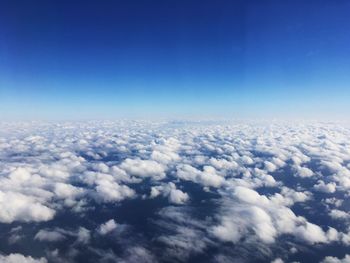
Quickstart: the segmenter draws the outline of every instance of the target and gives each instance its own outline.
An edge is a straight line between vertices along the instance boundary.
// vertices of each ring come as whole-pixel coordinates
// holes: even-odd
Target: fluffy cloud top
[[[217,251],[210,260],[219,260],[231,262],[252,251],[257,261],[270,261],[285,257],[271,249],[277,246],[286,254],[291,253],[290,244],[298,248],[298,252],[307,253],[303,246],[316,248],[330,244],[348,247],[350,243],[350,237],[348,200],[350,185],[350,128],[341,125],[329,123],[233,123],[219,124],[201,123],[183,124],[163,122],[106,122],[56,123],[27,123],[1,124],[0,149],[0,222],[6,227],[17,223],[21,228],[3,233],[9,246],[30,240],[43,247],[42,256],[37,259],[19,254],[1,255],[0,262],[46,262],[45,254],[62,262],[69,262],[79,258],[83,249],[88,249],[97,261],[135,261],[145,258],[151,262],[158,260],[185,261],[195,254]],[[117,211],[122,211],[127,231],[120,231],[121,227],[111,218],[118,217]],[[66,242],[71,248],[51,250],[49,242],[58,242],[64,246]],[[348,258],[338,259],[330,255],[323,262],[347,262]],[[329,220],[321,225],[316,219],[318,213]],[[100,243],[112,245],[107,249],[99,247]],[[113,250],[117,243],[123,252]],[[145,228],[138,226],[136,222],[147,224]],[[157,249],[160,242],[164,247]],[[101,219],[107,221],[101,225]]]
[[[188,194],[181,191],[182,190],[177,189],[175,184],[171,182],[170,183],[158,186],[152,187],[151,190],[150,197],[153,198],[157,197],[158,195],[162,195],[168,197],[169,202],[173,204],[183,204],[189,200],[189,198]]]
[[[38,222],[51,220],[55,214],[54,210],[42,204],[36,200],[32,197],[24,195],[20,193],[12,192],[4,192],[0,191],[0,222],[6,223],[10,223],[14,221],[21,221],[28,222],[33,221]]]
[[[117,224],[114,219],[112,219],[108,220],[108,221],[104,223],[99,226],[98,231],[101,235],[105,235],[110,232],[117,228]]]
[[[41,230],[35,235],[34,239],[36,239],[42,241],[46,241],[51,242],[60,241],[65,239],[65,236],[61,233],[57,231],[53,231]]]
[[[0,262],[5,263],[47,263],[47,259],[43,258],[36,259],[30,256],[25,256],[21,254],[15,253],[16,254],[11,254],[6,256],[2,255],[0,255]]]
[[[164,178],[165,174],[165,169],[162,165],[155,161],[151,160],[129,159],[127,159],[119,166],[123,169],[128,173],[135,176],[144,177],[151,177],[155,178],[160,179]]]
[[[345,257],[340,259],[335,257],[329,256],[325,258],[322,262],[323,263],[350,263],[350,255],[345,255]]]

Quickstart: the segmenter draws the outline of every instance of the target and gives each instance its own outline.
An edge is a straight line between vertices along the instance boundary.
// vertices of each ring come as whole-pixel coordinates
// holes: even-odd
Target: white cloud
[[[127,186],[125,185],[119,185],[118,183],[109,181],[110,180],[99,179],[101,180],[96,181],[97,186],[96,187],[96,191],[98,198],[104,202],[110,202],[119,201],[123,200],[127,198],[131,198],[135,196],[135,191]]]
[[[293,167],[295,171],[295,175],[303,178],[310,177],[312,177],[314,174],[312,170],[306,167],[296,166]]]
[[[235,169],[239,167],[237,163],[238,162],[232,161],[234,160],[229,161],[224,159],[217,159],[213,157],[209,160],[210,165],[217,169],[221,169],[230,170]]]
[[[179,165],[177,168],[177,176],[182,179],[185,180],[189,180],[194,182],[199,183],[204,186],[216,187],[216,188],[221,186],[224,183],[225,179],[221,176],[218,175],[214,167],[210,166],[205,166],[203,167],[203,171],[201,171],[187,164],[183,164],[185,165]]]
[[[35,235],[34,239],[41,241],[45,241],[52,242],[61,241],[65,239],[65,235],[58,231],[51,231],[45,230],[41,230]]]
[[[341,211],[343,210],[333,209],[335,210],[331,210],[329,214],[332,218],[337,219],[341,219],[346,220],[350,219],[350,214],[349,212]]]
[[[275,194],[270,197],[270,200],[276,204],[287,206],[290,206],[298,202],[305,202],[311,199],[311,193],[307,192],[299,192],[294,190],[287,187],[282,187],[280,193]]]
[[[311,244],[318,243],[326,243],[327,241],[327,237],[324,231],[318,226],[314,224],[307,222],[304,224],[296,227],[294,231],[294,235]]]
[[[212,228],[212,234],[221,240],[236,243],[250,232],[255,232],[256,238],[266,243],[274,243],[276,237],[283,234],[291,234],[308,243],[329,243],[331,240],[327,238],[327,234],[318,226],[307,221],[305,218],[296,216],[287,206],[294,204],[294,202],[302,202],[308,199],[308,195],[292,191],[288,188],[284,188],[276,199],[276,195],[269,198],[256,192],[255,190],[240,186],[233,188],[228,191],[233,193],[233,199],[226,199],[227,204],[223,206],[222,213],[219,218],[220,223]]]
[[[9,178],[14,181],[18,181],[21,182],[29,180],[31,177],[31,173],[26,169],[22,167],[19,167],[14,170],[14,171],[10,173]]]
[[[108,221],[104,223],[99,226],[98,231],[101,235],[105,235],[109,233],[115,229],[117,228],[117,224],[114,219],[112,219],[108,220]]]
[[[157,186],[151,188],[150,198],[154,198],[162,194],[163,196],[168,197],[169,202],[173,204],[182,204],[186,203],[189,199],[189,198],[188,194],[181,191],[182,190],[177,189],[175,184],[171,182],[170,183]]]
[[[62,198],[73,198],[78,195],[83,193],[83,189],[75,187],[69,184],[63,183],[56,183],[54,188],[54,192],[57,197]]]
[[[131,175],[142,177],[151,177],[157,180],[161,179],[165,177],[165,170],[164,166],[157,162],[152,160],[131,159],[127,158],[129,159],[124,160],[120,167],[121,168]]]
[[[340,259],[335,257],[329,256],[325,257],[322,261],[322,263],[350,263],[350,255],[346,254],[345,257]]]
[[[226,125],[169,125],[165,123],[136,122],[103,122],[14,124],[0,129],[5,136],[0,137],[0,223],[25,222],[40,222],[52,220],[57,213],[71,213],[83,219],[97,208],[103,208],[103,212],[109,212],[117,206],[123,206],[124,199],[135,199],[129,202],[150,202],[146,198],[164,197],[173,205],[170,209],[163,209],[158,218],[152,218],[164,232],[155,232],[157,242],[163,242],[166,256],[184,260],[193,253],[201,253],[209,246],[220,246],[220,241],[239,243],[235,248],[249,251],[251,246],[260,247],[268,254],[270,246],[276,242],[289,253],[293,253],[280,237],[284,235],[293,236],[300,245],[321,243],[325,246],[332,241],[348,246],[350,242],[350,232],[348,228],[349,212],[343,200],[347,200],[350,187],[350,133],[348,129],[334,124],[312,123],[308,124],[274,123],[268,124],[248,123],[238,123]],[[60,225],[52,229],[43,228],[32,238],[43,241],[75,240],[74,247],[63,259],[70,259],[79,253],[79,248],[86,244],[95,254],[94,240],[98,235],[92,235],[83,223],[76,231],[68,231],[69,227]],[[123,261],[145,257],[152,261],[156,259],[144,244],[134,244],[135,237],[128,237],[119,242],[126,247],[122,256],[106,250],[106,256]],[[317,225],[308,217],[310,213],[324,213],[337,220],[335,228]],[[101,240],[103,235],[120,227],[112,218],[96,228]],[[23,242],[27,237],[24,232],[8,232],[6,239],[11,244]],[[220,252],[212,258],[232,259],[232,255],[223,248],[219,248]],[[200,202],[197,204],[197,191],[203,191]],[[98,225],[94,216],[85,220]],[[314,209],[315,200],[321,200],[321,205]],[[200,219],[194,219],[195,215],[208,213]],[[292,209],[297,203],[306,209]],[[212,205],[216,208],[201,211]],[[133,233],[139,238],[143,233]],[[57,258],[63,252],[57,251]]]
[[[332,198],[328,198],[324,199],[324,203],[328,205],[328,204],[332,205],[336,207],[340,207],[342,205],[343,201],[342,199],[338,199],[333,197]]]
[[[19,193],[9,192],[4,192],[0,191],[0,222],[6,223],[10,223],[14,221],[20,221],[27,222],[34,221],[38,222],[51,220],[55,214],[54,210],[44,205],[37,201],[33,198]]]
[[[241,237],[248,233],[248,229],[253,230],[259,239],[264,242],[269,243],[274,242],[277,232],[273,225],[271,217],[262,209],[256,206],[252,206],[248,207],[240,207],[235,209],[235,216],[240,217],[239,219],[231,219],[225,216],[222,220],[222,224],[213,228],[213,234],[220,239],[224,241],[231,241],[235,243],[239,241]],[[242,219],[244,218],[248,220]]]
[[[336,184],[333,182],[325,184],[324,181],[320,180],[312,187],[317,191],[327,193],[334,193],[336,190]]]
[[[25,256],[21,254],[15,253],[14,254],[10,254],[6,256],[2,255],[0,255],[0,262],[5,263],[47,263],[47,261],[44,257],[37,259],[30,256]]]
[[[188,194],[181,191],[182,190],[176,189],[175,188],[170,190],[169,199],[170,203],[177,204],[182,204],[186,202],[189,198]]]
[[[275,172],[273,171],[277,170],[278,167],[273,163],[269,161],[265,161],[264,163],[265,169],[269,172]]]

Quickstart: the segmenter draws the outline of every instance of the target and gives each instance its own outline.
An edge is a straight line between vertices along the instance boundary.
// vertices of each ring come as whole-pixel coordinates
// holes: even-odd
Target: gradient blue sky
[[[334,0],[300,1],[296,0],[218,1],[165,0],[95,1],[49,0],[37,1],[1,0],[0,5],[0,119],[60,119],[140,117],[208,117],[217,116],[239,118],[349,118],[350,110],[350,1]]]

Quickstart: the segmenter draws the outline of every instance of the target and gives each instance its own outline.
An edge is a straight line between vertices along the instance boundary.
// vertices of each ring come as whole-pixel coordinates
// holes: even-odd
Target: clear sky
[[[126,1],[52,0],[0,0],[0,119],[73,119],[100,118],[217,116],[239,118],[281,118],[285,117],[308,118],[350,118],[350,0],[275,0],[240,1],[200,0],[132,0]]]

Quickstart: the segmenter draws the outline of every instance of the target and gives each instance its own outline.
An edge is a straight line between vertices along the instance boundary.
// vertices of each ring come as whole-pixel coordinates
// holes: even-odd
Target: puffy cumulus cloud
[[[106,222],[100,225],[98,229],[99,234],[104,235],[105,235],[111,232],[116,229],[118,225],[117,224],[114,219],[111,219]]]
[[[181,159],[178,153],[179,148],[180,150],[181,144],[176,138],[171,137],[167,139],[160,139],[156,140],[157,142],[152,144],[152,148],[151,159],[152,159],[158,162],[166,165],[169,164],[179,161]]]
[[[10,192],[4,192],[0,191],[0,222],[6,223],[10,223],[14,221],[19,221],[28,222],[33,221],[38,222],[51,220],[55,214],[54,210],[42,204],[32,197],[24,195],[20,193]]]
[[[173,204],[183,204],[189,200],[189,198],[188,194],[181,191],[182,190],[177,189],[175,184],[171,182],[170,183],[153,187],[151,189],[150,198],[154,198],[160,195],[162,195],[166,197],[168,197],[169,202]]]
[[[233,196],[237,198],[238,200],[251,204],[259,203],[267,205],[269,201],[266,196],[261,195],[257,192],[255,190],[240,186],[238,186],[233,189]]]
[[[34,239],[41,241],[45,241],[52,242],[61,241],[65,239],[66,238],[65,235],[58,231],[51,231],[45,230],[41,230],[35,235]]]
[[[15,253],[14,254],[10,254],[6,256],[4,255],[0,255],[0,262],[5,263],[47,263],[47,261],[46,259],[42,257],[37,259],[30,256],[25,256],[21,254]]]
[[[340,258],[329,256],[325,257],[322,261],[322,263],[350,263],[350,255],[347,254],[343,257],[345,258]]]
[[[310,157],[309,157],[302,153],[298,151],[297,151],[295,155],[296,156],[292,156],[291,159],[295,165],[300,166],[300,165],[310,161],[311,160]]]
[[[331,205],[336,207],[340,207],[343,203],[343,200],[332,197],[333,198],[327,198],[323,199],[323,201],[326,206]]]
[[[329,183],[326,184],[324,181],[320,180],[312,187],[317,191],[327,193],[334,193],[336,190],[336,183],[333,182]]]
[[[210,166],[205,166],[203,167],[203,171],[199,170],[192,166],[188,164],[183,164],[185,165],[179,165],[177,168],[177,175],[180,179],[192,181],[200,184],[204,186],[216,187],[216,188],[221,186],[225,181],[225,180],[222,176],[218,175],[214,167]]]
[[[285,234],[293,235],[297,238],[311,244],[318,243],[328,243],[335,240],[328,238],[327,233],[320,227],[307,221],[305,218],[296,215],[288,206],[292,205],[296,202],[303,202],[309,199],[307,194],[294,191],[284,187],[281,192],[270,197],[258,194],[255,190],[240,186],[238,186],[229,191],[231,194],[227,197],[226,202],[222,209],[222,214],[218,216],[219,224],[213,227],[211,231],[214,236],[221,240],[236,243],[248,235],[248,233],[253,232],[256,238],[266,243],[273,243],[278,236]]]
[[[177,204],[182,204],[186,202],[189,198],[188,194],[183,192],[180,190],[175,188],[175,185],[174,188],[171,189],[169,195],[169,199],[170,203]]]
[[[19,167],[17,168],[9,174],[9,178],[13,181],[23,182],[24,181],[29,181],[27,180],[31,179],[31,174],[28,170],[28,169],[21,167]]]
[[[165,177],[165,167],[161,164],[157,162],[152,160],[130,159],[128,158],[121,163],[120,168],[124,169],[125,171],[131,175],[142,177],[151,177],[155,179],[161,179]]]
[[[253,230],[257,237],[264,242],[269,243],[274,242],[277,232],[273,225],[271,217],[264,210],[259,207],[255,206],[247,207],[241,206],[233,209],[232,216],[241,217],[236,219],[232,219],[228,216],[221,217],[221,225],[213,227],[213,234],[221,240],[226,241],[230,241],[236,243],[251,230]],[[245,220],[244,217],[248,219],[249,220]]]
[[[335,173],[343,170],[346,169],[346,168],[342,166],[342,160],[337,159],[333,159],[331,156],[328,160],[322,160],[321,163],[323,166],[332,172]]]
[[[322,229],[322,228],[317,225],[307,222],[303,223],[305,224],[296,227],[294,231],[294,235],[298,236],[297,237],[302,239],[311,244],[318,243],[325,243],[329,240],[327,240],[327,236],[323,230]]]
[[[63,183],[56,183],[54,187],[54,192],[56,197],[61,198],[73,198],[77,196],[78,195],[83,193],[83,189],[73,186],[69,184]]]
[[[277,166],[273,163],[269,161],[265,161],[264,163],[265,169],[269,172],[275,172],[273,171],[277,170]]]
[[[7,192],[19,192],[37,199],[39,201],[44,201],[51,198],[53,196],[49,189],[45,188],[47,181],[44,177],[36,173],[36,169],[31,168],[27,165],[23,166],[17,167],[10,166],[5,168],[5,173],[0,179],[0,186],[1,184],[0,190]]]
[[[349,212],[341,211],[343,210],[334,209],[329,212],[329,215],[334,219],[338,219],[349,220],[350,218],[350,214]]]
[[[250,156],[244,155],[240,157],[240,160],[243,164],[250,165],[254,164],[254,161]]]
[[[257,260],[268,262],[278,258],[286,258],[291,251],[289,241],[302,253],[307,253],[303,246],[318,244],[325,246],[329,243],[350,246],[348,198],[350,186],[350,128],[334,123],[238,123],[183,122],[103,121],[98,122],[24,123],[0,124],[0,222],[17,224],[34,222],[40,228],[31,237],[27,230],[9,231],[5,241],[11,246],[32,238],[48,251],[49,260],[55,258],[65,262],[78,258],[81,248],[86,248],[100,261],[136,262],[146,258],[152,261],[185,261],[192,256],[209,251],[219,251],[208,260],[232,262],[237,258],[244,260],[251,251],[262,255]],[[119,211],[129,211],[123,214],[123,222],[131,227],[120,235],[106,235],[114,231],[119,233],[121,226],[112,219],[101,224],[101,218],[107,219],[115,217]],[[63,245],[71,245],[72,249],[62,249],[51,251],[46,242],[59,242]],[[95,242],[106,238],[116,247],[122,247],[123,252],[118,253],[111,248],[100,247],[107,242]],[[318,214],[327,215],[330,221],[318,226],[314,220]],[[147,227],[132,226],[128,221],[147,222]],[[235,243],[232,253],[225,248],[233,246],[222,242]],[[158,202],[157,195],[166,198],[169,202]],[[127,237],[122,235],[129,231],[135,231]],[[282,249],[287,255],[275,254]],[[51,223],[58,227],[50,229]]]
[[[286,206],[290,206],[298,202],[305,202],[311,199],[312,195],[310,192],[304,191],[305,192],[296,191],[290,188],[286,187],[282,187],[280,193],[277,193],[271,196],[270,199],[272,201],[276,204],[284,205]]]
[[[236,161],[233,160],[219,159],[212,157],[211,157],[209,161],[210,165],[214,167],[216,169],[221,170],[219,169],[229,170],[233,170],[239,168],[239,166]]]
[[[101,179],[97,181],[96,182],[96,194],[99,200],[101,200],[104,202],[111,202],[120,201],[126,198],[131,198],[135,196],[135,191],[127,186],[125,185],[120,185],[116,182],[112,182],[108,180]]]
[[[332,177],[331,175],[331,180],[337,183],[341,189],[346,191],[350,189],[350,169],[347,167],[342,166],[344,165],[339,164],[335,167],[332,167],[332,169],[330,169],[333,173]],[[333,162],[332,164],[334,164]],[[329,169],[329,166],[328,167]]]
[[[239,184],[239,185],[252,187],[253,188],[261,187],[265,186],[266,187],[270,187],[277,186],[278,183],[276,181],[273,176],[269,175],[266,171],[255,167],[255,168],[252,169],[250,168],[243,170],[243,177],[240,179],[231,180],[231,181],[227,180],[226,182],[230,184],[233,182],[233,185]]]
[[[295,176],[301,177],[304,178],[308,177],[312,177],[314,174],[312,170],[306,167],[296,166],[293,167],[295,171]]]

